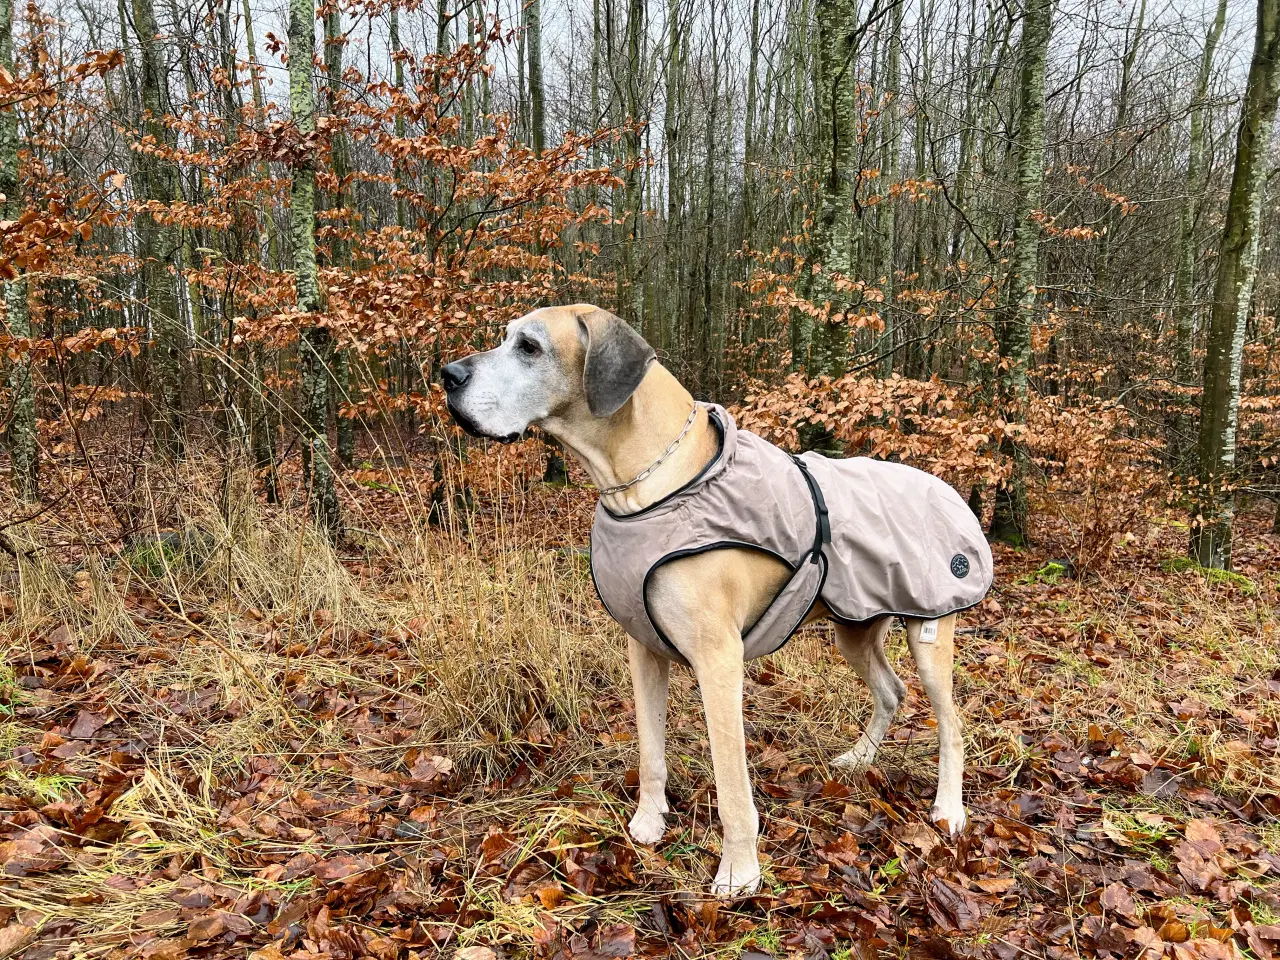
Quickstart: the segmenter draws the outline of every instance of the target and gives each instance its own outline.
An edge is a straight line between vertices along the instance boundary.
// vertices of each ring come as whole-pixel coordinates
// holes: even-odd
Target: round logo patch
[[[956,578],[963,578],[967,576],[970,570],[970,564],[968,558],[963,554],[956,554],[951,558],[950,565],[951,571]]]

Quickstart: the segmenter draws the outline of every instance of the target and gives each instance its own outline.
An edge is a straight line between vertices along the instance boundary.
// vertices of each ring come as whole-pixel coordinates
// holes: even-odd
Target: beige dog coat
[[[591,538],[591,566],[596,589],[608,612],[628,633],[656,653],[684,663],[685,659],[652,619],[647,604],[647,587],[656,569],[671,560],[716,549],[742,548],[766,552],[788,565],[793,575],[758,620],[743,633],[744,655],[747,660],[774,652],[792,636],[819,597],[838,620],[857,624],[889,614],[934,619],[979,604],[992,584],[992,557],[979,522],[953,488],[932,475],[907,466],[862,457],[836,460],[808,452],[796,458],[748,431],[739,430],[724,408],[712,404],[708,410],[721,431],[720,454],[690,483],[638,513],[618,517],[598,503]]]

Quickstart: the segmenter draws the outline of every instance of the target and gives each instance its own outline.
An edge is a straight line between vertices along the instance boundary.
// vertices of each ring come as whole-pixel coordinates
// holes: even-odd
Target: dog
[[[795,463],[812,489],[819,511],[799,537],[819,534],[811,555],[814,571],[771,550],[718,542],[715,549],[683,551],[646,571],[636,613],[621,621],[651,625],[661,644],[640,628],[629,630],[628,659],[633,680],[638,730],[639,793],[629,832],[637,844],[658,844],[667,829],[665,734],[670,662],[683,661],[694,670],[704,705],[723,834],[722,856],[711,891],[720,896],[753,894],[762,879],[757,850],[759,823],[747,767],[743,719],[744,643],[782,595],[805,574],[809,583],[769,646],[804,623],[832,619],[837,648],[872,692],[873,711],[859,742],[831,763],[852,772],[869,766],[907,690],[885,656],[884,645],[894,614],[904,619],[909,648],[937,720],[939,743],[938,783],[931,818],[956,836],[964,827],[962,728],[952,691],[956,613],[904,615],[898,610],[858,621],[836,614],[820,594],[832,553],[821,537],[830,518],[812,477],[821,458]],[[555,438],[580,462],[601,493],[597,516],[621,520],[644,515],[697,483],[722,454],[731,424],[721,410],[700,404],[656,358],[654,350],[620,318],[587,303],[538,309],[510,323],[501,346],[446,364],[441,371],[448,411],[470,434],[510,443],[534,425]],[[985,555],[986,586],[976,584],[978,599],[989,585],[990,553],[984,541],[969,552]],[[768,458],[764,441],[742,432]]]

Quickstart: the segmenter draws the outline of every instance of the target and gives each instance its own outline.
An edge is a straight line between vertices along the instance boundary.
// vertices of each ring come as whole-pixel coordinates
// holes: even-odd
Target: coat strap
[[[831,542],[831,533],[829,513],[821,488],[803,460],[793,454],[792,458],[801,471],[808,487],[815,506],[816,516],[816,530],[814,544],[810,562],[817,564],[821,555],[823,546]]]

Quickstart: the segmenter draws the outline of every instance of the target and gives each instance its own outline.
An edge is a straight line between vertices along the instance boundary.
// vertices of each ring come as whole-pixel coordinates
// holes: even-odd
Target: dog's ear
[[[584,341],[585,351],[583,382],[588,407],[593,416],[600,418],[612,415],[628,400],[640,384],[656,355],[651,346],[622,319],[604,310],[598,308],[578,316],[579,331]]]

